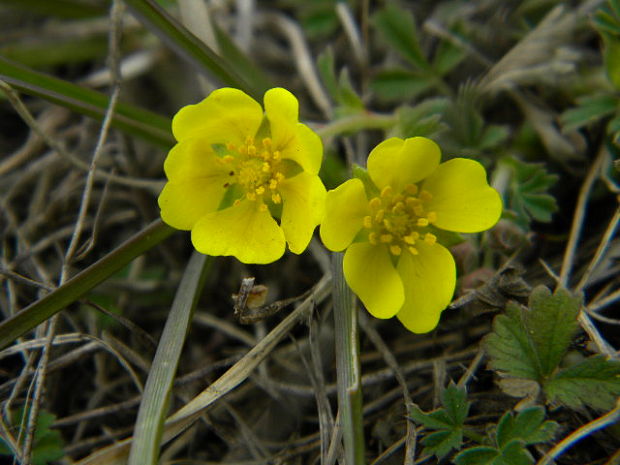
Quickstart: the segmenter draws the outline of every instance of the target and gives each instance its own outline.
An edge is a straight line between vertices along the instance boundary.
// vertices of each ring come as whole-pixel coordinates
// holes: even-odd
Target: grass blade
[[[0,56],[0,78],[8,83],[21,92],[39,97],[98,120],[102,120],[108,105],[108,96],[97,91],[79,86],[43,73],[38,72]],[[118,103],[112,122],[113,126],[131,135],[135,135],[165,148],[171,147],[175,142],[171,132],[171,120],[155,113],[126,104]]]
[[[195,307],[205,280],[212,259],[195,251],[188,264],[178,288],[169,314],[150,370],[140,406],[134,432],[134,438],[130,452],[128,465],[155,465],[158,461],[163,425],[167,411],[173,383],[181,353]]]
[[[84,295],[90,290],[127,264],[136,257],[150,249],[171,235],[175,230],[164,223],[160,220],[156,220],[116,249],[82,271],[69,280],[63,285],[8,319],[0,323],[0,349],[4,349],[16,339],[35,327]]]
[[[126,0],[125,2],[132,12],[142,24],[156,34],[179,55],[193,64],[202,72],[209,74],[225,85],[241,89],[256,99],[261,100],[266,89],[257,81],[244,79],[234,68],[229,61],[219,56],[164,9],[151,0]],[[262,75],[262,72],[257,71],[247,76]]]

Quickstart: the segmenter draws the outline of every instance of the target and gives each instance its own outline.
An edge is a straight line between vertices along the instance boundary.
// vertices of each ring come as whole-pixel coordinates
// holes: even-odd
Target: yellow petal
[[[415,137],[403,140],[399,138],[390,138],[377,145],[370,153],[367,164],[370,177],[379,189],[389,185],[396,193],[401,192],[407,184],[415,184],[430,175],[439,165],[441,153],[437,144],[431,140],[423,137]]]
[[[420,241],[415,244],[419,255],[413,255],[408,252],[402,253],[397,268],[404,284],[405,302],[397,317],[406,328],[415,333],[425,333],[434,329],[437,325],[441,313],[450,302],[454,292],[456,280],[456,272],[454,260],[450,252],[445,248],[437,243],[430,245]]]
[[[383,246],[375,246],[365,242],[352,244],[346,251],[343,262],[343,269],[346,280],[351,289],[360,299],[371,314],[377,318],[392,318],[401,308],[404,301],[404,294],[403,283],[391,260],[387,247]]]
[[[283,200],[283,205],[281,225],[290,250],[294,253],[299,254],[305,250],[312,236],[314,230],[321,220],[324,214],[326,190],[322,182],[318,176],[303,172],[295,176],[284,180],[279,185],[279,191]]]
[[[161,216],[164,222],[177,229],[190,230],[199,219],[208,213],[217,210],[226,189],[221,184],[212,182],[207,178],[194,178],[177,181],[171,181],[167,182],[158,198],[158,203],[161,210]]]
[[[436,212],[437,218],[434,224],[438,227],[446,230],[466,233],[479,232],[490,228],[496,224],[500,217],[502,209],[502,201],[497,191],[488,185],[484,167],[476,161],[462,158],[456,158],[441,164],[434,173],[424,181],[422,188],[432,194],[432,198],[426,206],[427,210]]]
[[[280,151],[283,158],[288,158],[298,163],[303,169],[311,174],[318,174],[322,160],[323,150],[321,140],[317,134],[304,124],[298,122],[298,102],[294,95],[282,88],[274,88],[267,91],[264,97],[265,113],[270,123],[271,135],[274,149]]]
[[[164,169],[167,179],[177,181],[184,179],[201,177],[216,178],[223,184],[227,181],[229,170],[221,161],[213,151],[209,144],[209,141],[203,138],[191,138],[178,143],[171,149],[164,163]]]
[[[174,117],[172,123],[172,130],[175,137],[178,141],[193,137],[200,136],[206,138],[213,144],[224,144],[228,143],[239,144],[244,143],[247,137],[254,137],[263,119],[263,112],[260,105],[252,98],[240,90],[231,88],[222,88],[214,91],[200,103],[183,107]]]
[[[193,245],[199,252],[213,256],[235,256],[240,262],[247,263],[265,264],[276,261],[283,255],[285,248],[285,241],[283,232],[268,211],[262,211],[257,207],[257,203],[245,199],[237,205],[205,215],[193,227],[191,236]]]
[[[325,212],[320,228],[320,237],[326,247],[333,251],[341,251],[349,245],[363,226],[363,218],[368,215],[370,211],[363,184],[359,179],[352,179],[345,182],[333,190],[326,193]]]

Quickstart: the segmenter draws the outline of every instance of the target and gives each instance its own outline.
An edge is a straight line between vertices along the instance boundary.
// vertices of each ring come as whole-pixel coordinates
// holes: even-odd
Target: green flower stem
[[[361,465],[365,463],[361,380],[360,370],[357,313],[355,297],[345,281],[343,273],[343,253],[334,253],[332,257],[334,319],[335,323],[335,340],[338,398],[340,418],[343,430],[345,465]]]
[[[398,118],[393,115],[388,115],[366,112],[356,114],[337,119],[333,122],[315,130],[322,139],[346,133],[355,133],[365,129],[391,129],[397,122]]]

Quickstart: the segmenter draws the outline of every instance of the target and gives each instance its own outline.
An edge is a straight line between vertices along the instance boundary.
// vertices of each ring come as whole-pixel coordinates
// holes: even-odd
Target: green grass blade
[[[134,432],[134,438],[130,452],[128,465],[157,465],[164,421],[166,416],[173,383],[181,353],[191,320],[192,315],[204,284],[209,266],[211,262],[210,258],[195,251],[188,264],[178,288],[169,314],[150,370],[140,406]]]
[[[82,271],[69,280],[63,285],[8,319],[0,323],[0,349],[7,347],[16,339],[35,327],[84,295],[93,288],[137,257],[170,236],[175,230],[164,223],[160,220],[156,220],[116,249]]]
[[[125,2],[132,12],[142,24],[158,36],[179,55],[198,67],[198,69],[214,77],[224,85],[235,87],[244,91],[256,99],[262,99],[265,89],[252,79],[246,79],[236,71],[229,61],[219,56],[173,17],[152,0],[126,0]]]
[[[93,118],[102,120],[108,106],[108,96],[97,91],[85,88],[40,72],[35,71],[0,56],[0,78],[21,92],[39,97]],[[166,148],[171,147],[175,142],[171,132],[171,120],[146,110],[119,102],[116,107],[112,125],[129,134],[134,135]]]

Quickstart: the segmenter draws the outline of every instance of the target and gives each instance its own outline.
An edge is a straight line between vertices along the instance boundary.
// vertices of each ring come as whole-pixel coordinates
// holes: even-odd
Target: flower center
[[[437,217],[436,212],[428,211],[425,204],[432,199],[432,195],[423,189],[420,193],[416,185],[408,184],[402,192],[395,195],[391,186],[384,187],[379,196],[373,198],[368,202],[372,214],[363,218],[363,226],[369,230],[368,239],[372,245],[383,244],[388,246],[391,253],[395,256],[399,256],[405,248],[415,256],[419,253],[414,244],[421,240],[430,245],[434,244],[437,239],[435,235],[425,231],[426,227],[436,221]]]
[[[233,144],[226,144],[227,154],[222,158],[222,162],[230,168],[229,175],[231,180],[223,186],[228,187],[232,184],[236,184],[241,187],[244,197],[251,201],[257,201],[262,212],[268,208],[264,201],[270,201],[276,204],[282,203],[281,197],[277,190],[279,184],[285,177],[281,169],[281,155],[279,151],[273,150],[271,138],[264,138],[258,145],[253,138],[248,137],[243,145],[237,146]],[[236,199],[235,204],[239,203],[241,199]]]

